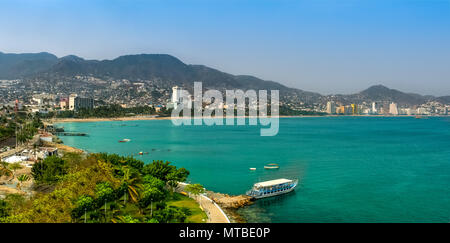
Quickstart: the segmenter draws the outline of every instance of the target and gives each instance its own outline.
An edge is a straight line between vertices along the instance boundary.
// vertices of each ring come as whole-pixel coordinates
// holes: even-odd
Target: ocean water
[[[260,126],[175,126],[168,120],[67,123],[58,124],[68,131],[89,133],[89,137],[61,137],[65,144],[81,148],[91,152],[105,152],[132,155],[146,162],[157,160],[171,161],[174,165],[187,168],[191,173],[188,181],[201,184],[210,190],[231,194],[243,194],[257,181],[281,178],[299,178],[299,185],[295,192],[278,197],[259,200],[254,204],[238,211],[250,222],[450,222],[450,117],[432,117],[428,119],[415,119],[411,117],[307,117],[303,118],[281,118],[279,135],[272,137],[259,137]],[[263,166],[268,163],[279,163],[280,170],[264,170]],[[118,143],[124,137],[132,140],[127,143]],[[136,155],[141,151],[149,153],[142,156]],[[256,167],[257,171],[250,171],[249,167]]]

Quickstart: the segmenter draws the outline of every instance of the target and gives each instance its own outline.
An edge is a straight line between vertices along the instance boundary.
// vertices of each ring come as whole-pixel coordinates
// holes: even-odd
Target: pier
[[[88,134],[87,133],[73,132],[55,132],[54,134],[57,136],[88,136]]]

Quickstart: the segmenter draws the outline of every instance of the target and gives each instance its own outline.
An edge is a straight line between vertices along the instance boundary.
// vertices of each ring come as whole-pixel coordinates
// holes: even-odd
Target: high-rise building
[[[88,98],[76,97],[74,100],[74,110],[87,109],[93,109],[94,107],[94,100],[92,98]]]
[[[397,105],[396,103],[392,102],[389,107],[389,113],[392,115],[397,115],[399,114],[398,110]]]
[[[69,104],[69,102],[67,98],[61,98],[60,101],[60,107],[62,110],[66,110],[68,108]]]
[[[336,113],[336,109],[334,103],[330,101],[328,101],[327,104],[327,108],[326,110],[328,114],[334,114]]]
[[[373,114],[377,114],[378,113],[377,108],[377,103],[375,102],[372,103],[372,108],[371,113]]]
[[[181,103],[181,90],[183,89],[179,88],[181,87],[175,86],[171,89],[173,90],[172,97],[172,103],[177,104]]]
[[[168,107],[176,109],[179,104],[181,104],[182,100],[181,99],[181,95],[182,89],[180,87],[176,86],[172,87],[172,89],[173,93],[172,94],[172,102],[168,104]]]
[[[351,108],[352,114],[353,115],[359,114],[356,112],[358,112],[357,105],[355,104],[351,104]]]
[[[69,97],[69,110],[74,110],[75,108],[75,99],[77,96],[77,94],[71,94]]]
[[[64,104],[69,110],[73,110],[88,109],[93,109],[94,107],[94,100],[91,98],[84,98],[80,97],[76,94],[71,94],[68,99],[68,101],[65,99],[64,98],[60,105],[63,110]]]

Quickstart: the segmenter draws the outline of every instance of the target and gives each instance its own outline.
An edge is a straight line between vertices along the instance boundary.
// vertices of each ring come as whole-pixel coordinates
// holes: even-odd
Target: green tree
[[[150,216],[154,215],[153,214],[153,202],[159,201],[165,199],[166,195],[162,189],[154,186],[149,183],[143,184],[143,188],[141,193],[141,197],[138,203],[139,208],[142,215],[143,210],[149,206],[150,206]]]
[[[86,224],[87,220],[87,212],[93,209],[94,209],[94,199],[90,196],[84,195],[80,197],[79,197],[77,201],[76,202],[76,208],[72,211],[72,215],[76,218],[78,218],[82,216],[84,213],[84,221]]]
[[[200,184],[188,184],[190,185],[186,185],[184,190],[196,196],[197,196],[205,192],[205,188]]]
[[[30,177],[28,175],[24,174],[21,175],[17,177],[17,178],[19,182],[18,182],[17,187],[20,191],[22,188],[23,183],[30,180]]]
[[[170,165],[170,162],[166,161],[167,162],[160,161],[162,160],[156,160],[158,161],[153,161],[153,163],[145,165],[143,169],[143,173],[146,175],[150,175],[161,180],[166,181],[167,181],[167,175],[175,170],[177,168],[174,166]]]
[[[55,183],[61,179],[67,172],[68,168],[64,160],[56,156],[50,156],[45,159],[41,162],[35,163],[31,169],[32,173],[31,173],[34,179],[37,183],[44,183],[51,184]]]
[[[166,177],[167,182],[168,184],[171,188],[173,192],[174,192],[179,182],[182,182],[186,180],[189,174],[189,172],[184,168],[179,168],[181,169],[176,169],[169,173]]]
[[[145,165],[142,171],[144,175],[150,175],[163,181],[168,183],[171,188],[174,189],[178,183],[186,180],[189,174],[189,171],[188,171],[184,168],[177,169],[175,166],[171,165],[170,166],[170,162],[164,162],[159,160],[157,161],[153,161],[153,163]]]
[[[13,163],[9,164],[9,169],[11,169],[13,173],[13,177],[15,178],[15,172],[18,170],[23,168],[23,166],[19,163]]]
[[[158,222],[169,223],[184,223],[187,217],[186,213],[181,209],[177,207],[171,206],[170,206],[156,212],[154,216],[157,221],[158,219]]]
[[[2,218],[10,216],[10,207],[8,203],[7,202],[7,201],[0,199],[0,218]]]
[[[114,190],[110,184],[111,183],[105,182],[104,182],[96,185],[95,193],[95,197],[98,205],[99,206],[104,203],[104,217],[106,223],[107,221],[107,203],[115,198],[114,191]]]

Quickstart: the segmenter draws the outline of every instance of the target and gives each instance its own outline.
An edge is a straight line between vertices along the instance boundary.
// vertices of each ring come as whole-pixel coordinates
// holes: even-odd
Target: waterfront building
[[[408,108],[406,108],[405,111],[406,111],[406,115],[410,116],[410,115],[414,114],[413,113],[412,109]]]
[[[172,87],[172,96],[171,103],[168,104],[168,107],[172,108],[176,108],[178,104],[181,104],[181,95],[182,89],[180,87],[176,86]]]
[[[389,113],[392,115],[397,115],[399,114],[398,110],[397,105],[396,103],[392,102],[389,107]]]
[[[336,113],[341,114],[345,114],[346,108],[345,110],[345,106],[341,105],[338,109],[338,112]]]
[[[417,107],[417,114],[420,115],[430,115],[430,112],[426,109],[428,108],[423,107],[419,107],[418,109]]]
[[[336,109],[334,103],[330,101],[327,102],[327,107],[326,112],[329,114],[334,114],[336,113]]]
[[[372,102],[372,108],[371,113],[374,114],[378,114],[377,105],[377,103],[376,102]]]
[[[355,104],[351,104],[351,107],[352,115],[356,115],[358,110],[357,107],[357,105]]]
[[[76,97],[74,100],[74,110],[85,109],[93,109],[94,107],[94,100],[92,98],[88,98]]]
[[[75,99],[77,96],[77,94],[71,94],[69,97],[69,110],[74,110],[75,108]]]
[[[179,88],[181,87],[175,86],[172,89],[173,93],[172,94],[172,103],[177,103],[177,104],[181,103],[181,90],[183,89]]]
[[[69,105],[69,100],[66,98],[61,98],[60,101],[60,106],[61,110],[65,110],[68,109]]]

